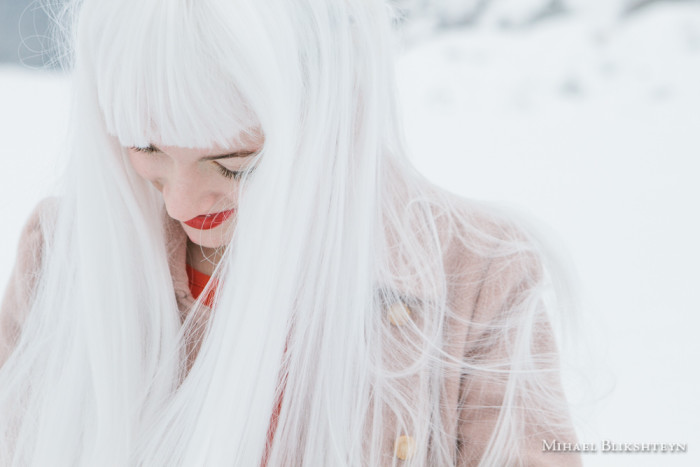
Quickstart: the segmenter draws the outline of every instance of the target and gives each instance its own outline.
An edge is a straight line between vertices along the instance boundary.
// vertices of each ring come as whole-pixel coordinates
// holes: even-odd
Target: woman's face
[[[239,142],[223,147],[216,146],[211,148],[197,149],[163,146],[153,142],[148,148],[128,148],[128,153],[132,166],[139,175],[148,181],[162,193],[168,215],[178,221],[192,242],[206,248],[217,248],[227,244],[231,237],[237,205],[238,183],[245,172],[253,169],[252,161],[262,147],[264,140],[261,131],[255,131],[240,138]]]

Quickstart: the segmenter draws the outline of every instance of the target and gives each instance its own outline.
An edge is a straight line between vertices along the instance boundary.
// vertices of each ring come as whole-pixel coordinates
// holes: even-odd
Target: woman
[[[432,186],[409,166],[397,117],[390,52],[389,10],[380,0],[202,0],[124,0],[116,2],[81,1],[68,8],[73,34],[74,111],[72,152],[65,171],[61,196],[41,203],[25,228],[14,272],[3,303],[0,384],[0,464],[5,465],[155,465],[320,466],[577,465],[578,457],[542,451],[543,440],[574,441],[558,376],[556,350],[541,295],[548,273],[538,243],[512,220]]]

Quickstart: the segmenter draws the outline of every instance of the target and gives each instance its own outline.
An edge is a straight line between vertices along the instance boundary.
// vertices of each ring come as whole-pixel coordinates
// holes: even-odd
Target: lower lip
[[[217,227],[226,221],[234,212],[233,208],[232,210],[225,211],[209,215],[205,215],[199,216],[185,222],[185,224],[193,228],[201,230],[209,230]]]

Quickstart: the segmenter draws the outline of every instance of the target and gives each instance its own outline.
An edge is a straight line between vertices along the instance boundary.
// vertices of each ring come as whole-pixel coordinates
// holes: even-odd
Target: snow
[[[503,202],[539,219],[570,253],[580,281],[582,318],[578,335],[585,351],[564,354],[565,379],[581,441],[600,445],[601,441],[689,443],[687,454],[585,454],[586,465],[617,466],[700,465],[700,375],[698,371],[700,308],[700,209],[700,153],[700,7],[692,2],[660,4],[620,21],[602,1],[583,13],[552,18],[533,27],[504,30],[488,27],[448,32],[414,44],[405,50],[397,66],[406,131],[415,164],[431,179],[452,191],[473,198]],[[0,251],[0,282],[7,282],[21,227],[35,202],[51,191],[56,155],[61,151],[67,117],[67,81],[63,76],[6,68],[0,70],[0,136],[3,142],[0,176],[3,217],[6,221]]]
[[[0,290],[4,289],[13,264],[21,229],[30,212],[40,199],[51,193],[50,188],[54,182],[57,164],[57,156],[64,147],[68,113],[68,83],[65,77],[57,74],[25,70],[11,67],[0,67],[0,148],[0,194],[2,215],[6,223],[0,236]]]
[[[700,465],[695,442],[700,439],[700,375],[698,371],[700,345],[695,333],[700,323],[700,276],[697,265],[700,260],[700,183],[700,153],[700,9],[696,4],[650,8],[623,22],[587,20],[589,16],[558,18],[531,29],[506,31],[484,29],[451,32],[407,50],[398,67],[407,134],[415,163],[429,178],[455,192],[474,198],[500,201],[524,211],[548,225],[569,250],[580,277],[582,322],[579,336],[588,352],[565,356],[566,379],[581,441],[600,445],[601,441],[690,443],[688,454],[586,454],[586,465]]]

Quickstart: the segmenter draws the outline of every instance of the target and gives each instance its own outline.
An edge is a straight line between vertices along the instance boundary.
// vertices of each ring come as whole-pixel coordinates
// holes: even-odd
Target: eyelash
[[[151,145],[147,146],[149,147],[134,147],[130,148],[138,152],[147,153],[153,153],[157,151],[155,147]]]
[[[241,171],[233,171],[226,168],[217,163],[216,167],[220,174],[229,179],[240,180],[246,175],[250,174],[254,171],[255,167],[247,170]],[[135,151],[149,154],[157,152],[157,149],[151,145],[147,147],[131,147]]]
[[[250,169],[242,171],[232,171],[218,164],[217,163],[217,168],[222,175],[230,179],[239,180],[245,176],[250,174],[254,171],[254,167]]]

